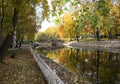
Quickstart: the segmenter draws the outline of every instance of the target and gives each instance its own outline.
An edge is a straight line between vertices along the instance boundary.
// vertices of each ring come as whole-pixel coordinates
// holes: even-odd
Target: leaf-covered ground
[[[35,61],[29,51],[25,49],[18,49],[16,54],[16,58],[14,59],[13,59],[9,57],[6,58],[5,62],[1,64],[0,62],[0,84],[47,84],[47,83],[41,71],[38,67]]]

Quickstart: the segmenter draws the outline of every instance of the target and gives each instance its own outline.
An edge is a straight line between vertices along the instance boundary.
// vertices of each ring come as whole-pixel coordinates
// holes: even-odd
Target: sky
[[[49,23],[46,19],[42,22],[41,27],[42,28],[38,30],[41,32],[44,32],[47,28],[55,25],[54,23],[50,22]]]

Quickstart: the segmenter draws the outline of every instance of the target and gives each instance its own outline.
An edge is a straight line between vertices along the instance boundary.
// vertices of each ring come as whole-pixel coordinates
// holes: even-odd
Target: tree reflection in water
[[[70,71],[71,71],[71,72],[76,74],[76,80],[74,80],[83,84],[85,83],[86,84],[120,84],[120,54],[108,52],[98,51],[99,50],[94,51],[81,49],[65,48],[62,49],[49,51],[45,51],[47,56],[52,59],[54,55],[54,61],[55,59],[59,60],[57,62],[65,67]],[[42,52],[41,50],[40,52]]]

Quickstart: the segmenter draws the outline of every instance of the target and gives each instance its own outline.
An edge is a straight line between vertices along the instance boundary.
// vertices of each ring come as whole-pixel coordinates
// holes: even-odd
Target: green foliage
[[[49,13],[49,6],[47,0],[7,0],[9,1],[5,0],[4,1],[4,5],[5,17],[4,19],[2,33],[3,31],[3,36],[5,36],[9,33],[13,32],[14,31],[12,27],[13,25],[13,8],[14,8],[18,9],[16,10],[19,11],[17,24],[17,39],[18,41],[23,37],[27,36],[28,40],[29,39],[35,38],[33,37],[35,32],[36,32],[36,26],[37,28],[36,21],[36,12],[35,8],[38,4],[42,2],[43,3],[44,3],[42,7],[43,8],[43,12],[42,13],[43,19],[47,17],[48,17]],[[1,0],[0,2],[0,9],[1,7]],[[1,17],[0,15],[0,21],[1,19],[2,15]],[[1,12],[0,10],[0,14],[1,16]]]
[[[111,6],[112,2],[111,0],[106,0],[108,1],[104,0],[99,0],[97,4],[97,11],[99,11],[100,15],[107,16],[107,15],[110,11]]]
[[[113,5],[112,1],[113,2],[112,0],[100,0],[94,1],[90,2],[92,1],[74,0],[76,1],[67,0],[63,0],[63,1],[58,0],[56,1],[57,0],[53,1],[53,2],[57,1],[56,2],[55,4],[52,4],[54,8],[55,5],[54,13],[59,12],[61,9],[63,14],[59,15],[59,16],[63,15],[65,11],[72,13],[72,16],[74,20],[74,27],[75,31],[78,36],[81,35],[86,35],[88,32],[88,36],[89,34],[93,34],[95,35],[97,30],[98,28],[98,30],[100,34],[100,35],[104,35],[109,36],[108,33],[109,35],[108,31],[111,29],[112,36],[113,34],[114,36],[116,31],[116,35],[119,34],[119,27],[120,29],[119,23],[120,19],[119,21],[120,12],[119,14],[120,5],[120,1],[116,1]],[[60,6],[66,6],[64,5],[68,3],[68,1],[69,1],[70,4],[69,9],[70,7],[72,11],[66,10],[68,9],[64,9]],[[90,28],[89,31],[86,32],[87,27],[88,28]],[[63,31],[66,29],[64,27]],[[57,10],[58,8],[59,10],[59,11]],[[69,24],[69,23],[70,22],[66,23]],[[69,32],[69,30],[66,31]],[[65,27],[66,25],[63,26]],[[72,32],[72,29],[71,30]]]
[[[50,11],[49,7],[48,2],[47,0],[43,0],[42,3],[43,7],[41,8],[43,8],[42,17],[43,20],[49,16],[49,11]]]
[[[35,41],[39,42],[43,42],[47,40],[48,38],[47,34],[46,34],[43,32],[39,32],[37,33],[36,33],[35,37]]]
[[[44,32],[40,32],[36,33],[35,37],[35,41],[42,42],[47,41],[51,39],[57,39],[57,34],[56,36],[57,29],[54,27],[50,27]]]
[[[73,32],[75,32],[74,23],[72,16],[72,14],[71,13],[67,13],[64,15],[63,16],[60,21],[61,22],[58,28],[57,35],[61,38],[68,38],[72,39],[73,38],[75,33]]]

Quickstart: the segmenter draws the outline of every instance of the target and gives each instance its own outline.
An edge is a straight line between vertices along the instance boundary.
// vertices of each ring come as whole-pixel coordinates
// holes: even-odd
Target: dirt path
[[[4,64],[0,64],[0,84],[47,84],[47,83],[41,71],[38,67],[35,61],[29,51],[25,49],[21,49],[17,50],[17,55],[15,59],[10,59],[12,58],[7,57],[5,62]]]

